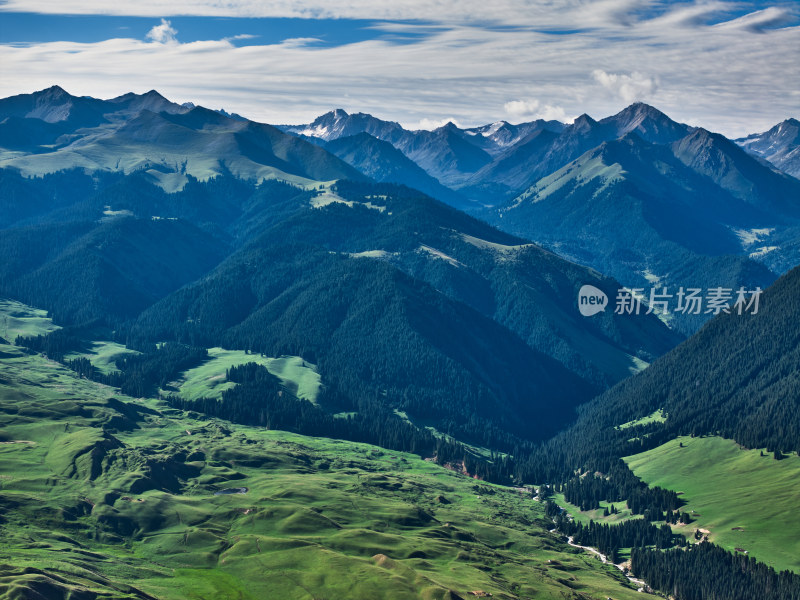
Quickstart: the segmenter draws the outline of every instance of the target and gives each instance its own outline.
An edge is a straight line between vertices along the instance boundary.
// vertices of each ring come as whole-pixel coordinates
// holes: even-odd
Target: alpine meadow
[[[197,0],[102,3],[95,0],[0,0],[0,600],[466,600],[473,597],[512,600],[800,600],[800,191],[800,13],[794,1],[530,0],[416,2]]]

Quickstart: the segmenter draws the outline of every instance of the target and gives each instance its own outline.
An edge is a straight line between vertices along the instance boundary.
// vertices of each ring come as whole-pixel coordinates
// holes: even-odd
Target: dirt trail
[[[611,563],[606,555],[603,554],[596,549],[588,546],[584,546],[574,543],[573,536],[568,536],[567,542],[570,546],[582,549],[598,556],[604,564],[612,564],[622,571],[630,582],[638,587],[637,591],[645,593],[648,593],[649,587],[645,581],[636,578],[624,572],[626,568],[625,562],[617,564]],[[550,530],[551,533],[558,533],[556,528]]]

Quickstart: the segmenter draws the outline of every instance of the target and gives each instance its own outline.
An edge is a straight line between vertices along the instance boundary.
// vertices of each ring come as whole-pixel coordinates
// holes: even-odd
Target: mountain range
[[[661,314],[675,334],[647,315],[612,315],[610,310],[588,320],[577,315],[573,302],[581,285],[592,282],[614,300],[621,287],[646,288],[764,288],[798,259],[799,182],[720,135],[675,122],[653,107],[638,103],[598,122],[584,114],[569,125],[542,121],[461,129],[450,123],[433,131],[408,131],[395,123],[336,109],[306,126],[271,127],[192,105],[175,105],[154,91],[106,100],[74,97],[55,86],[44,91],[0,100],[0,184],[6,200],[2,209],[3,291],[49,309],[58,319],[75,324],[98,318],[110,319],[142,343],[168,338],[244,345],[332,360],[329,377],[345,377],[339,388],[353,390],[367,380],[386,390],[392,380],[400,397],[415,384],[385,365],[364,370],[360,360],[377,360],[388,348],[360,358],[336,346],[336,331],[351,326],[344,306],[363,301],[368,279],[400,300],[400,314],[440,314],[438,321],[390,319],[392,326],[430,344],[431,351],[470,373],[504,405],[519,403],[523,389],[502,363],[529,352],[528,363],[564,367],[563,382],[542,385],[586,390],[576,395],[584,399],[622,379],[697,329],[710,315]],[[364,283],[342,289],[340,307],[318,303],[327,272],[357,273]],[[464,208],[512,234],[507,235],[427,198],[425,194]],[[304,336],[286,320],[291,315],[325,326]],[[479,188],[496,190],[496,206],[476,204],[470,194]],[[480,337],[455,347],[441,345],[460,328]],[[507,358],[487,366],[476,348],[496,348],[490,354]],[[244,340],[256,322],[263,338]],[[292,280],[297,293],[291,301],[284,290]],[[387,296],[375,295],[374,304],[392,305]],[[615,278],[604,279],[578,263]],[[421,290],[406,295],[412,281]],[[43,235],[52,243],[36,245]]]
[[[797,122],[790,119],[769,132],[737,141],[747,152],[722,135],[676,122],[650,105],[635,103],[617,114],[597,121],[584,114],[568,125],[539,121],[512,126],[502,122],[473,129],[460,129],[451,123],[432,132],[405,130],[398,124],[336,110],[305,126],[283,126],[283,130],[331,143],[358,132],[360,144],[370,145],[369,136],[382,139],[459,195],[460,200],[425,182],[425,191],[472,213],[506,231],[532,240],[565,257],[611,275],[631,289],[660,289],[763,288],[800,261],[798,225],[800,186],[789,169],[797,148]],[[356,167],[375,176],[414,185],[414,178],[391,174],[387,158],[373,153],[371,159],[338,154]],[[662,316],[675,328],[685,334],[693,333],[709,316],[672,314]]]
[[[56,86],[40,92],[0,100],[0,164],[30,176],[77,168],[90,172],[141,172],[168,193],[183,190],[190,176],[202,181],[223,174],[254,182],[275,179],[306,187],[343,178],[403,184],[481,218],[510,233],[535,241],[564,257],[615,277],[625,287],[647,291],[653,288],[762,288],[800,260],[797,200],[800,186],[795,178],[777,169],[782,165],[790,169],[797,146],[797,122],[790,119],[767,132],[737,141],[741,147],[720,135],[674,121],[651,106],[637,102],[617,114],[597,121],[583,114],[570,124],[539,120],[514,126],[504,121],[465,130],[451,123],[431,131],[410,131],[367,114],[334,110],[305,125],[272,127],[189,104],[175,105],[154,91],[142,95],[128,94],[107,101],[74,97]],[[707,315],[661,315],[682,334],[692,333],[707,319]],[[13,202],[3,210],[18,211]]]
[[[364,133],[389,143],[446,186],[479,203],[496,204],[504,198],[514,197],[541,178],[557,170],[587,151],[606,141],[612,141],[632,132],[652,144],[668,144],[685,137],[696,128],[672,120],[665,114],[651,106],[637,102],[616,114],[597,121],[584,113],[570,124],[540,120],[513,125],[503,121],[472,128],[460,128],[451,122],[434,130],[406,130],[398,123],[379,119],[365,113],[349,114],[341,109],[334,110],[305,125],[280,125],[281,129],[317,143],[324,143]],[[767,132],[735,140],[749,151],[771,161],[774,166],[792,175],[796,175],[788,165],[796,158],[798,128],[796,119],[789,119]]]
[[[106,101],[72,96],[56,86],[38,93],[7,98],[0,101],[0,135],[3,151],[0,155],[0,165],[16,169],[26,175],[37,175],[78,168],[88,172],[126,172],[143,171],[167,191],[177,191],[185,185],[187,175],[205,180],[227,171],[240,178],[259,181],[274,178],[302,185],[315,181],[328,181],[341,178],[362,179],[362,175],[350,166],[314,145],[283,134],[274,127],[224,115],[201,107],[177,105],[168,101],[154,91],[141,95],[128,94]]]
[[[426,130],[408,131],[396,122],[384,121],[364,113],[349,114],[340,108],[321,116],[308,125],[280,126],[283,130],[306,138],[329,142],[341,138],[364,133],[391,144],[442,184],[456,190],[464,186],[473,174],[490,164],[493,160],[538,131],[561,131],[565,126],[559,122],[542,120],[515,125],[502,121],[476,128],[461,129],[451,122],[431,131]]]
[[[366,570],[383,583],[360,588],[365,596],[380,597],[388,567],[406,597],[459,598],[458,565],[498,597],[611,593],[607,583],[585,581],[586,561],[561,562],[568,544],[593,544],[613,558],[630,548],[631,570],[684,599],[684,588],[728,599],[739,589],[776,591],[768,598],[795,598],[800,578],[708,543],[688,544],[696,514],[681,509],[708,490],[649,486],[623,462],[645,451],[685,450],[678,436],[729,438],[754,451],[764,495],[783,477],[760,448],[779,461],[798,449],[797,373],[800,263],[800,182],[792,173],[797,121],[737,141],[675,120],[640,102],[600,121],[583,114],[569,125],[551,121],[409,131],[395,123],[336,109],[307,125],[270,126],[220,111],[170,102],[154,91],[106,100],[75,96],[54,88],[0,100],[0,364],[0,441],[3,445],[0,530],[10,534],[14,559],[36,567],[0,564],[0,585],[48,597],[129,597],[152,598],[148,591],[188,589],[206,576],[212,588],[273,577],[294,594],[353,588],[339,565]],[[653,312],[647,309],[647,288],[674,292],[679,288],[764,290],[758,311]],[[283,552],[310,552],[304,578],[285,578]],[[725,533],[759,528],[758,518],[738,512],[748,523],[721,519]],[[80,555],[57,575],[38,567],[68,553]],[[644,298],[635,311],[612,310],[615,299],[635,296]],[[537,484],[536,503],[531,488],[502,489],[461,475],[503,484]],[[508,564],[525,564],[525,576],[509,578]],[[629,579],[609,565],[604,574],[626,585]],[[519,562],[534,550],[538,563]]]
[[[697,128],[684,137],[666,145],[651,143],[634,133],[599,145],[541,180],[494,214],[492,221],[503,228],[535,240],[575,260],[618,278],[632,288],[678,291],[681,287],[707,290],[713,288],[765,288],[782,270],[800,260],[796,250],[800,182],[754,161],[730,140]],[[674,326],[687,333],[693,332],[705,319],[705,315],[668,314],[664,318],[674,318]]]
[[[166,340],[203,347],[219,346],[278,355],[297,355],[317,364],[329,392],[330,408],[385,406],[475,444],[493,438],[542,439],[570,420],[574,407],[663,354],[681,339],[652,315],[615,315],[611,310],[587,320],[576,311],[577,291],[588,282],[612,296],[621,284],[445,205],[409,187],[379,182],[365,166],[361,173],[323,147],[273,128],[201,108],[173,105],[154,93],[105,101],[72,97],[56,87],[37,94],[0,101],[2,125],[17,120],[32,130],[37,122],[60,127],[58,135],[29,141],[25,151],[19,137],[3,134],[0,191],[6,200],[0,218],[0,244],[7,259],[0,270],[0,293],[47,309],[59,324],[76,327],[95,322],[114,331],[115,338],[141,350]],[[349,159],[375,151],[389,156],[396,150],[373,138],[353,143],[342,137],[327,144]],[[437,190],[436,183],[410,163],[394,157],[406,173]],[[530,418],[546,405],[554,407],[532,427]],[[478,413],[494,425],[488,429],[474,419]]]

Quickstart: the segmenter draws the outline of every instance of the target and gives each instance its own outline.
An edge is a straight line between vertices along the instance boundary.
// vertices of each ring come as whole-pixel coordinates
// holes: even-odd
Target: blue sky
[[[236,46],[249,45],[274,44],[290,38],[310,37],[320,39],[319,44],[329,46],[358,42],[379,37],[383,33],[371,27],[373,21],[350,19],[258,18],[209,17],[164,15],[180,35],[181,42],[186,43],[198,41],[253,36],[233,40]],[[127,37],[145,40],[147,34],[159,20],[151,17],[104,15],[68,15],[7,12],[0,14],[0,44],[25,44],[67,41],[86,43],[95,43],[114,38]]]
[[[303,123],[332,108],[367,112],[414,127],[432,127],[452,119],[465,127],[504,119],[514,122],[542,117],[569,120],[584,112],[598,118],[614,113],[634,100],[649,102],[679,120],[732,135],[760,131],[789,116],[800,116],[800,9],[797,2],[729,2],[722,0],[499,0],[392,0],[173,0],[167,4],[153,0],[109,3],[105,0],[0,0],[0,96],[31,92],[57,83],[73,94],[108,97],[155,88],[170,99],[234,111],[254,119],[274,123]]]

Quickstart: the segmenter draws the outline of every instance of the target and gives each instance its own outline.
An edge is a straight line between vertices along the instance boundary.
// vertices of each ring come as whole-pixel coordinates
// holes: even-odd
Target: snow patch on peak
[[[749,254],[749,257],[756,260],[762,258],[769,253],[780,248],[777,246],[763,246],[758,248],[754,251]]]
[[[38,105],[24,116],[30,118],[40,119],[49,123],[53,123],[68,120],[72,106],[71,101],[66,103],[54,106],[49,104],[43,103]]]
[[[502,128],[506,125],[506,121],[498,121],[491,124],[487,130],[483,134],[484,136],[489,137],[494,135]]]
[[[328,135],[329,127],[318,125],[314,127],[308,127],[296,132],[300,135],[311,137],[316,137],[324,139],[328,139],[326,136]]]
[[[341,136],[350,115],[342,109],[336,109],[317,118],[310,124],[304,127],[300,126],[289,129],[303,136],[319,138],[328,141],[335,139]]]

